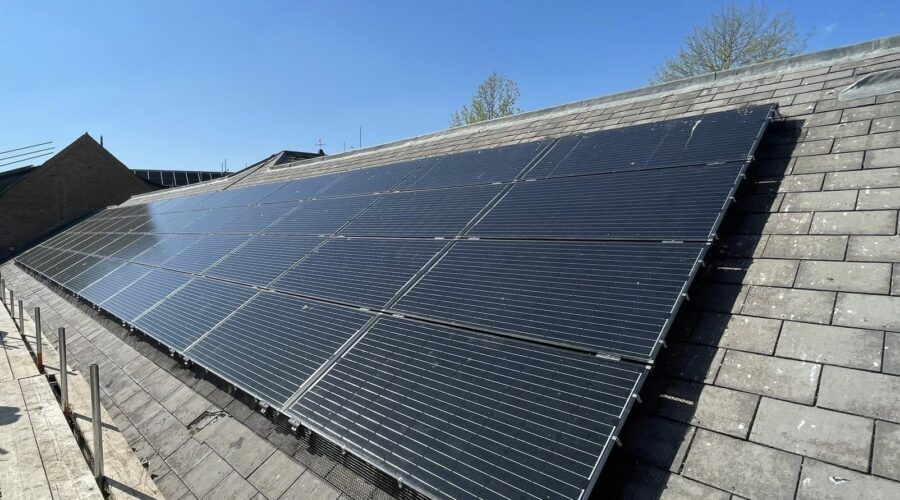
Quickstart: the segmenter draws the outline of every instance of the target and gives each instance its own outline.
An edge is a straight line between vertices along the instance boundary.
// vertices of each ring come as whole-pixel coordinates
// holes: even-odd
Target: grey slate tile
[[[177,474],[182,477],[186,476],[193,468],[208,455],[212,453],[212,449],[194,439],[188,439],[182,446],[167,457],[166,461],[170,468]]]
[[[279,498],[305,471],[306,467],[298,463],[283,452],[275,451],[249,478],[249,482],[257,489],[268,498]]]
[[[823,370],[817,402],[817,406],[857,415],[900,423],[900,377],[894,375],[873,373],[826,365]]]
[[[793,499],[801,465],[801,457],[791,454],[701,429],[697,433],[686,460],[683,474],[689,478],[749,498],[784,499]]]
[[[653,377],[645,385],[641,395],[644,401],[640,409],[664,417],[693,425],[702,428],[742,438],[746,438],[758,404],[759,396],[715,386],[663,377]]]
[[[900,425],[882,421],[876,421],[872,470],[873,474],[888,478],[896,481],[900,481]]]
[[[249,500],[258,494],[258,491],[236,471],[233,471],[227,476],[203,498],[211,500]]]
[[[883,372],[886,373],[896,375],[900,375],[900,333],[894,332],[885,332],[885,341],[883,357]]]
[[[874,424],[874,420],[768,398],[762,398],[750,435],[749,440],[800,455],[822,460],[864,472],[868,470]]]
[[[810,459],[804,459],[797,495],[797,500],[818,500],[827,498],[844,499],[888,500],[900,497],[900,483],[890,481]]]
[[[673,474],[658,468],[638,463],[633,469],[622,494],[623,498],[642,499],[676,500],[683,499],[700,498],[714,500],[728,500],[732,497],[727,493],[689,479],[677,474]]]
[[[871,188],[894,187],[900,187],[900,168],[884,168],[880,169],[827,173],[823,184],[823,189],[828,190],[862,189]]]
[[[847,261],[853,261],[878,262],[900,262],[900,236],[851,236],[847,251]]]
[[[800,259],[831,260],[843,260],[848,241],[848,236],[797,236],[773,235],[768,238],[762,257],[773,258]]]
[[[900,331],[900,297],[871,295],[854,293],[846,293],[840,292],[835,305],[833,324],[837,325],[879,330]]]
[[[816,213],[809,230],[809,234],[873,235],[892,235],[896,233],[897,223],[897,210],[876,210],[874,211],[827,212]]]
[[[792,322],[784,322],[776,351],[776,356],[874,371],[881,370],[882,348],[884,333],[879,331]]]
[[[724,387],[805,404],[812,404],[815,400],[821,366],[815,363],[791,360],[729,350],[725,357],[716,379],[716,385]]]
[[[183,478],[185,483],[198,498],[201,498],[211,491],[234,470],[225,460],[214,453],[211,453],[206,456]]]
[[[835,299],[835,293],[828,291],[804,290],[783,288],[752,286],[741,312],[747,315],[779,319],[827,324],[831,319],[831,312]]]
[[[795,285],[796,288],[879,294],[889,294],[891,275],[891,265],[884,263],[868,263],[817,261],[803,261],[800,266]]]
[[[339,491],[316,475],[309,471],[305,471],[298,479],[280,498],[285,500],[292,499],[325,500],[336,500],[340,495]]]

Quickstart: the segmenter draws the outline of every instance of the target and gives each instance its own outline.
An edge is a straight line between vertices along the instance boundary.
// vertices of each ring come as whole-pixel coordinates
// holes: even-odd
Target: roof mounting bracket
[[[619,356],[603,353],[597,353],[596,352],[595,357],[603,359],[605,359],[613,361],[621,361],[621,357]]]

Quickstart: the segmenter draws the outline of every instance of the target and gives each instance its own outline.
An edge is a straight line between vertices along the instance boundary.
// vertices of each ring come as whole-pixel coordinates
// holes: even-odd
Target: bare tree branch
[[[520,93],[516,83],[495,72],[482,82],[479,86],[470,106],[465,106],[451,115],[450,125],[454,127],[474,123],[515,114],[522,111],[516,106]]]
[[[685,39],[678,54],[665,61],[651,80],[652,83],[660,83],[711,72],[722,71],[746,65],[799,54],[806,47],[806,37],[797,33],[793,15],[788,9],[772,14],[764,3],[752,3],[743,9],[732,3],[712,15],[707,25],[694,27],[694,32]]]

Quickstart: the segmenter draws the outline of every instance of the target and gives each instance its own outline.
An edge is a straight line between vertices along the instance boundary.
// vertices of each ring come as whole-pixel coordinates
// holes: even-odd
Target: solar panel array
[[[583,498],[588,493],[686,291],[774,108],[761,106],[691,118],[405,162],[284,182],[227,189],[106,210],[22,254],[16,261],[74,293],[425,494],[442,498]]]

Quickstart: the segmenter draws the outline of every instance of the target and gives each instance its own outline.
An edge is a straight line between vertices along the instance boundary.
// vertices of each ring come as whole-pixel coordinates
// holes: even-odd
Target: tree
[[[497,72],[493,72],[485,81],[481,83],[472,99],[471,106],[465,106],[451,115],[450,126],[455,127],[475,123],[496,118],[513,115],[522,111],[516,105],[520,95],[518,85]]]
[[[711,72],[722,71],[746,65],[799,54],[806,47],[806,37],[798,34],[792,12],[786,10],[772,14],[764,3],[751,3],[744,9],[733,4],[726,6],[719,12],[712,15],[707,25],[695,27],[693,33],[685,39],[677,56],[670,57],[657,71],[651,83],[659,83]]]

